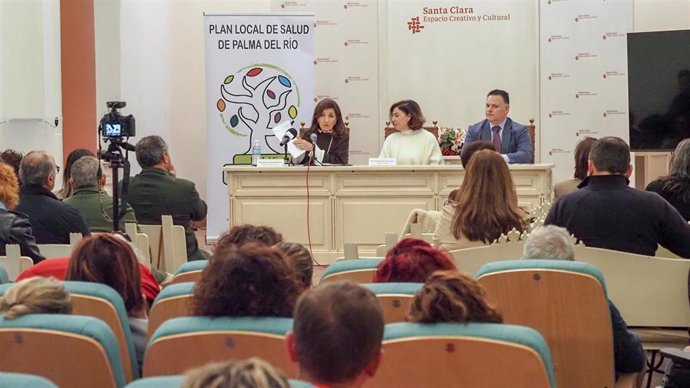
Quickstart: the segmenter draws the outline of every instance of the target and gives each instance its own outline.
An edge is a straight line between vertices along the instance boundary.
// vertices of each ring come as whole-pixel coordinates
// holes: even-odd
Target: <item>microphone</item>
[[[279,145],[281,146],[285,146],[288,142],[296,137],[297,133],[297,131],[293,128],[289,128],[286,132],[281,141]]]
[[[315,144],[316,142],[318,137],[317,133],[314,132],[310,134],[310,138],[311,142]]]

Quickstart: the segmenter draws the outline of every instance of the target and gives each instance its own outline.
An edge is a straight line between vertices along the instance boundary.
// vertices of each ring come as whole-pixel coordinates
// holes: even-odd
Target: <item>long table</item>
[[[329,263],[342,256],[344,243],[357,243],[361,255],[373,255],[377,246],[383,243],[386,232],[400,232],[412,209],[440,210],[450,191],[462,185],[465,170],[457,165],[438,166],[393,166],[389,167],[347,166],[293,167],[262,168],[249,166],[224,166],[225,180],[228,186],[230,227],[243,224],[268,225],[282,233],[286,240],[308,245],[310,239],[314,255],[320,263]],[[517,191],[519,205],[527,210],[551,200],[553,163],[530,165],[511,165],[510,169]]]

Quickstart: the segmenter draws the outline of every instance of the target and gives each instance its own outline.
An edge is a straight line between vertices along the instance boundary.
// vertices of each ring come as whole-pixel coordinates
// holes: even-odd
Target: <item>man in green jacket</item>
[[[70,172],[71,176],[69,183],[74,189],[73,195],[63,200],[63,202],[76,208],[81,213],[85,220],[90,232],[111,232],[113,224],[112,218],[113,204],[113,198],[103,189],[106,180],[104,175],[98,175],[99,163],[95,157],[87,156],[83,156],[76,161],[73,165]],[[120,222],[119,230],[124,231],[124,224],[128,222],[136,223],[135,214],[131,206],[127,205],[127,210]]]
[[[174,168],[165,141],[158,135],[143,137],[136,145],[136,158],[142,169],[141,173],[132,178],[129,185],[128,200],[134,209],[136,217],[140,224],[161,225],[161,215],[172,215],[174,225],[182,225],[185,229],[188,260],[197,260],[209,258],[209,254],[199,248],[192,226],[192,221],[199,221],[205,219],[207,212],[207,205],[200,197],[193,182],[175,176]]]

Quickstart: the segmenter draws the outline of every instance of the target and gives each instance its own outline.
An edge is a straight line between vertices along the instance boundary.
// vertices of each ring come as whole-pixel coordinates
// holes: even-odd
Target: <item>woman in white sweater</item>
[[[398,165],[424,165],[443,164],[443,157],[437,140],[435,136],[422,128],[425,119],[418,104],[412,100],[404,100],[395,103],[390,107],[389,114],[393,126],[397,131],[386,138],[379,157],[384,158],[395,158]]]

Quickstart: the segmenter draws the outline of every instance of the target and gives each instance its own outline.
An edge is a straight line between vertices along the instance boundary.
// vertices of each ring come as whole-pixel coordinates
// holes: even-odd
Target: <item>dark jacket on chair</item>
[[[29,221],[25,215],[4,209],[0,209],[0,256],[6,255],[6,244],[19,244],[21,255],[29,257],[33,260],[35,264],[45,259],[40,253],[35,241]]]
[[[172,215],[174,225],[182,225],[185,229],[188,260],[197,260],[207,258],[199,248],[192,226],[192,221],[205,219],[207,212],[207,205],[200,197],[193,182],[175,177],[162,169],[151,167],[143,169],[141,173],[131,179],[129,187],[128,200],[134,210],[137,221],[141,224],[161,225],[161,215]]]

